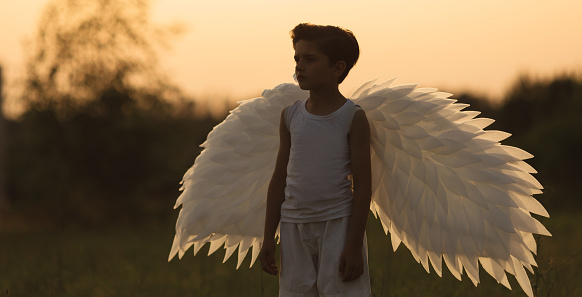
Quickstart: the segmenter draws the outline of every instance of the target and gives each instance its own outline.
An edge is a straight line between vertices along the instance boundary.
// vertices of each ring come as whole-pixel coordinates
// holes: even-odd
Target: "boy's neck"
[[[338,109],[346,102],[346,98],[343,96],[339,90],[336,86],[335,88],[325,88],[314,90],[310,90],[310,96],[307,102],[306,106],[309,112],[318,115],[326,115],[331,113]]]
[[[334,87],[322,88],[312,89],[308,92],[310,93],[309,101],[317,105],[324,104],[334,103],[339,101],[343,103],[347,99],[340,93],[338,84],[333,86]]]

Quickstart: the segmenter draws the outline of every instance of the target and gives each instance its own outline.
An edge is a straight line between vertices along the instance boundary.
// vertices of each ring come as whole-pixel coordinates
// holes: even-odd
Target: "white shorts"
[[[362,252],[364,263],[364,274],[358,278],[349,282],[343,282],[339,270],[340,259],[346,240],[350,217],[348,216],[328,221],[308,223],[280,223],[281,267],[279,282],[279,297],[335,297],[352,296],[356,297],[371,296],[367,256],[367,247],[365,234]]]

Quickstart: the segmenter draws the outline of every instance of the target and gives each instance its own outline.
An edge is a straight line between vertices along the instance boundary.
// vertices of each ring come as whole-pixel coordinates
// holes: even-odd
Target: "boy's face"
[[[299,40],[295,45],[295,54],[294,58],[296,62],[295,72],[300,88],[304,90],[311,90],[329,87],[337,87],[339,74],[336,66],[334,65],[330,66],[329,57],[320,52],[315,42],[304,40]]]

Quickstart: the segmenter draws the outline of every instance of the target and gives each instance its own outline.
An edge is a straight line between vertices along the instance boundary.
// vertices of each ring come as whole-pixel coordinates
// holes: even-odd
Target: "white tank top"
[[[287,167],[287,175],[285,193],[285,200],[281,207],[281,222],[299,223],[325,221],[351,215],[352,209],[352,184],[348,177],[351,173],[350,164],[350,153],[348,137],[354,113],[361,108],[348,99],[344,105],[334,112],[325,116],[319,116],[309,113],[305,106],[307,100],[300,100],[286,107],[284,113],[286,126],[291,136],[291,144],[289,160]]]

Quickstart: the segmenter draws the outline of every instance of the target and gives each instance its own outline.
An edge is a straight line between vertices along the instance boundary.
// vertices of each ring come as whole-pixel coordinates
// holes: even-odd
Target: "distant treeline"
[[[30,107],[19,119],[8,121],[6,184],[13,208],[46,211],[54,220],[70,221],[99,222],[104,220],[158,216],[162,218],[174,214],[170,208],[177,197],[180,177],[192,163],[200,150],[197,146],[204,141],[208,132],[219,120],[196,113],[196,104],[183,102],[172,103],[159,98],[135,98],[129,93],[112,88],[89,103],[74,107],[61,104],[47,104]],[[539,172],[536,176],[545,187],[545,194],[536,196],[550,209],[580,207],[577,191],[582,165],[582,123],[579,118],[582,107],[582,82],[577,75],[562,75],[552,79],[540,80],[521,78],[506,96],[502,104],[493,107],[486,99],[467,94],[456,96],[459,101],[471,104],[467,109],[483,111],[481,116],[497,119],[488,129],[502,130],[514,134],[503,144],[519,146],[536,156],[529,161]]]
[[[209,115],[201,116],[195,103],[189,102],[170,103],[158,98],[137,99],[126,93],[120,92],[112,88],[97,99],[81,106],[50,104],[30,108],[16,120],[9,121],[7,126],[8,136],[7,189],[13,208],[29,209],[44,212],[54,220],[62,220],[64,225],[72,220],[87,223],[98,223],[104,220],[135,219],[143,215],[172,214],[171,207],[177,196],[181,177],[200,151],[199,145],[204,141],[207,134],[219,121]]]

